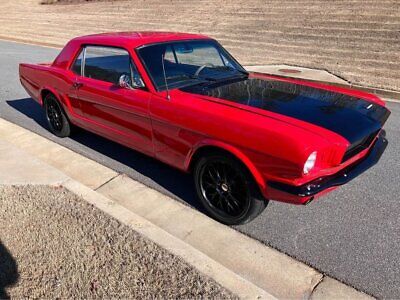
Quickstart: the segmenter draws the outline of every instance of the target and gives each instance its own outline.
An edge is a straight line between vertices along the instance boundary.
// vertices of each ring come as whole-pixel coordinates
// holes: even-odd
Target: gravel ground
[[[39,186],[14,187],[0,186],[0,299],[8,295],[13,298],[134,298],[236,298],[231,293],[184,262],[124,225],[88,204],[83,200],[62,188]]]

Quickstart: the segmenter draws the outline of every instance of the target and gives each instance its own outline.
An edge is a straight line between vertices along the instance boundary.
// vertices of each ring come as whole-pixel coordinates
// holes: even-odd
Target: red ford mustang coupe
[[[175,33],[139,32],[135,33],[111,33],[80,37],[70,40],[52,64],[20,64],[20,81],[31,97],[43,106],[50,130],[59,137],[69,137],[74,126],[81,127],[153,157],[185,172],[192,172],[199,200],[212,217],[226,224],[240,224],[250,221],[263,211],[270,199],[296,204],[305,204],[338,186],[346,183],[376,164],[388,144],[382,128],[390,113],[383,101],[373,95],[354,90],[261,74],[247,72],[217,41],[202,35]]]

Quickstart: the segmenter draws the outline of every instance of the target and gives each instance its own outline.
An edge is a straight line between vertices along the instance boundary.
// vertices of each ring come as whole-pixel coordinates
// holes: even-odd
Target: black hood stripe
[[[357,142],[377,131],[381,128],[387,119],[390,113],[385,107],[367,101],[362,99],[339,93],[293,83],[273,80],[266,80],[254,78],[244,79],[222,84],[199,85],[181,89],[186,92],[209,96],[226,100],[277,113],[295,118],[330,130],[344,137],[352,144]]]

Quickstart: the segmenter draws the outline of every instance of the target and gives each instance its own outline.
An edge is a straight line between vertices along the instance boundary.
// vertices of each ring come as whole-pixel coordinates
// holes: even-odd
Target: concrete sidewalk
[[[237,298],[256,298],[275,299],[271,295],[217,263],[195,249],[172,236],[160,228],[91,189],[74,180],[61,171],[21,149],[3,140],[0,133],[0,213],[0,244],[7,242],[13,246],[8,248],[9,255],[17,255],[16,262],[21,270],[19,276],[21,282],[9,287],[14,298],[26,297],[85,297],[151,297],[156,295],[168,298]],[[82,245],[82,239],[91,240],[93,235],[98,235],[99,244],[94,246],[99,249],[96,257],[89,258],[81,255],[86,249],[74,249]],[[113,253],[106,253],[100,244],[105,242],[101,232],[115,242]],[[106,261],[120,259],[124,267],[115,269],[113,265],[105,266]],[[12,223],[16,221],[20,224],[27,224],[35,230],[35,235],[25,231],[27,227]],[[134,282],[125,280],[139,275],[143,283],[138,285]],[[35,258],[36,253],[48,253],[41,264],[37,265],[43,255]],[[109,217],[90,209],[91,205],[106,213]],[[142,247],[130,254],[123,249]],[[6,270],[0,269],[0,277],[9,276]],[[91,277],[96,287],[87,289]],[[47,275],[54,283],[49,282],[42,277]],[[74,255],[67,255],[68,251],[78,252]],[[115,277],[115,280],[108,280],[107,276]],[[74,234],[82,235],[82,232],[87,232],[80,238]],[[75,204],[82,200],[87,204]],[[127,226],[121,231],[121,223]],[[64,208],[60,199],[66,201]],[[24,251],[30,249],[28,257]],[[85,274],[97,270],[96,274]],[[132,240],[123,240],[131,236]],[[101,258],[97,255],[109,255]],[[68,233],[61,229],[68,228]],[[17,242],[24,241],[24,246]],[[0,266],[7,262],[0,261]],[[100,263],[104,268],[97,268]],[[48,285],[55,284],[55,289]],[[1,279],[0,290],[3,288]],[[81,223],[71,223],[77,220]],[[53,240],[59,240],[55,245]],[[158,278],[164,273],[163,278]]]
[[[0,184],[35,184],[60,185],[134,230],[192,266],[202,274],[212,278],[215,282],[241,298],[261,298],[322,299],[326,298],[369,299],[368,295],[359,292],[295,260],[205,216],[189,207],[182,204],[123,175],[115,172],[74,152],[20,127],[0,119]]]

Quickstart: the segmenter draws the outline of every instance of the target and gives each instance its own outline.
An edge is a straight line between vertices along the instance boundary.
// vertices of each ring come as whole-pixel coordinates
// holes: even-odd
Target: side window
[[[82,74],[82,69],[81,71],[83,56],[84,51],[81,50],[79,55],[75,60],[74,64],[72,65],[71,69],[75,74],[80,75]]]
[[[171,46],[169,45],[168,45],[165,50],[164,58],[166,62],[167,61],[171,63],[177,63],[176,58],[174,54]]]
[[[131,63],[129,54],[126,50],[117,48],[106,47],[96,46],[86,46],[85,59],[83,76],[112,83],[118,85],[120,76],[123,75],[127,75],[132,79],[131,67]]]

